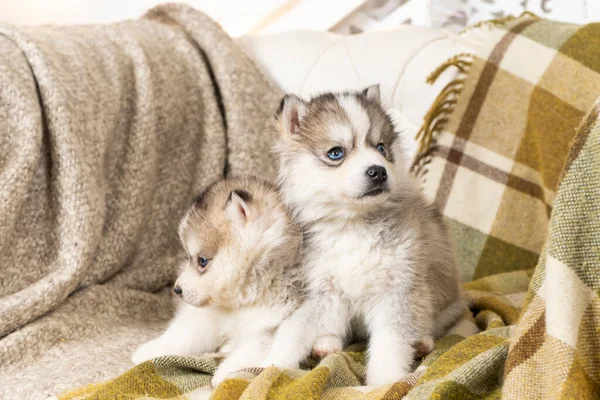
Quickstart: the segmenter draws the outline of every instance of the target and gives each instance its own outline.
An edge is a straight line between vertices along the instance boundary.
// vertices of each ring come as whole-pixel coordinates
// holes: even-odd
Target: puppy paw
[[[317,337],[317,338],[313,344],[312,351],[312,355],[317,358],[323,358],[328,355],[334,353],[341,352],[343,347],[343,343],[340,337],[336,335],[330,334]]]
[[[131,359],[134,364],[139,364],[145,361],[168,354],[168,352],[165,348],[162,343],[156,340],[154,340],[144,344],[137,349],[134,353]]]
[[[211,380],[211,385],[214,389],[215,388],[228,376],[231,371],[227,368],[217,368],[213,377]]]
[[[278,359],[272,358],[268,358],[260,364],[259,367],[262,368],[276,367],[282,370],[285,369],[294,369],[298,368],[299,365],[296,363],[289,362],[289,360]]]
[[[366,385],[371,386],[380,387],[386,385],[395,383],[401,380],[407,376],[411,373],[410,369],[405,369],[398,366],[392,367],[394,366],[384,365],[379,367],[372,367],[368,369],[366,380]]]
[[[412,345],[415,351],[415,358],[422,358],[426,356],[432,352],[435,346],[433,338],[429,336],[427,336]]]

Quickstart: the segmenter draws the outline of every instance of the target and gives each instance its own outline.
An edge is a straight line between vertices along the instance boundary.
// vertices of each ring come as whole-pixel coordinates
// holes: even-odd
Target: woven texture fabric
[[[237,399],[307,399],[315,398],[332,399],[393,399],[405,396],[410,399],[435,398],[466,398],[480,394],[495,396],[501,391],[501,377],[509,346],[510,324],[515,322],[530,276],[525,273],[517,272],[498,280],[484,278],[467,285],[467,293],[472,309],[482,309],[475,320],[468,316],[445,337],[437,341],[435,350],[423,359],[418,361],[415,372],[399,382],[379,388],[364,386],[365,373],[366,345],[359,342],[348,347],[341,353],[329,355],[320,361],[310,357],[301,365],[302,369],[282,371],[276,368],[252,368],[234,372],[217,388],[210,388],[210,379],[221,359],[208,356],[196,357],[184,357],[166,356],[142,363],[116,379],[69,390],[58,397],[62,400],[87,399],[110,399],[117,393],[126,398],[166,398],[171,399],[188,398]],[[472,335],[479,327],[483,332]]]
[[[600,42],[600,24],[581,26],[547,21],[531,15],[499,24],[488,24],[464,35],[478,36],[482,43],[477,52],[469,61],[469,77],[452,83],[447,97],[438,102],[438,114],[428,122],[445,128],[433,133],[434,139],[419,166],[419,173],[424,174],[424,190],[427,196],[438,205],[445,217],[455,242],[457,255],[465,281],[504,272],[535,268],[547,237],[552,206],[563,166],[578,127],[593,105],[600,91]],[[451,108],[453,112],[449,119],[443,116]]]
[[[511,344],[505,371],[505,383],[504,398],[509,399],[538,398],[583,399],[600,398],[600,104],[597,104],[583,125],[571,151],[554,205],[548,239],[531,283],[523,316]]]
[[[172,310],[167,292],[153,293],[173,281],[183,252],[176,233],[177,223],[201,188],[228,172],[232,174],[254,173],[273,180],[276,168],[265,127],[282,96],[231,38],[211,19],[187,6],[170,4],[157,7],[139,20],[106,25],[19,27],[0,25],[0,318],[0,398],[34,399],[77,385],[113,377],[131,367],[130,357],[136,346],[163,330]]]

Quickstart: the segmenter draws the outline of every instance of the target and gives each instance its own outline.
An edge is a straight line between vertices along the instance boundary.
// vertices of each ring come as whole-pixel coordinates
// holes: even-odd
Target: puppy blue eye
[[[376,147],[379,152],[383,155],[385,156],[386,155],[386,151],[384,146],[383,143],[379,143]]]
[[[336,160],[335,161],[342,159],[344,156],[345,155],[343,149],[339,147],[334,147],[327,152],[327,156],[332,160]]]
[[[209,260],[203,257],[199,257],[198,261],[200,266],[202,267],[206,267],[207,263],[208,265]]]

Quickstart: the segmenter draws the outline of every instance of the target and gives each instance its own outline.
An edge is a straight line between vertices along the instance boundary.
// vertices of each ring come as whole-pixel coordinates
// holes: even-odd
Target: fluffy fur
[[[408,175],[399,137],[389,116],[380,104],[378,85],[357,93],[323,94],[307,102],[293,95],[284,97],[275,119],[276,150],[280,160],[279,180],[282,196],[304,231],[305,239],[302,263],[305,270],[308,300],[280,326],[271,353],[263,364],[293,369],[312,350],[315,355],[322,356],[339,350],[352,338],[369,338],[367,377],[367,385],[382,385],[397,381],[410,373],[416,352],[430,351],[435,337],[443,334],[465,311],[460,289],[458,273],[442,219],[437,210],[426,202]],[[340,160],[332,160],[327,153],[336,148],[342,150],[344,155]]]
[[[198,197],[182,221],[179,229],[180,237],[189,259],[175,285],[175,291],[183,301],[166,332],[160,337],[141,346],[132,357],[135,364],[163,355],[198,355],[230,349],[230,353],[215,373],[212,383],[216,386],[229,372],[261,363],[269,350],[275,329],[298,305],[300,299],[301,281],[297,261],[301,238],[300,233],[273,186],[254,177],[217,181]]]

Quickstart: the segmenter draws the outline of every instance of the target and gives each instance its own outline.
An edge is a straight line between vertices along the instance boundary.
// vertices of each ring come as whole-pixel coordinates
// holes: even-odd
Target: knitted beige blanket
[[[0,398],[42,398],[74,386],[113,377],[131,367],[130,356],[136,346],[161,332],[172,312],[167,286],[171,281],[181,255],[176,230],[179,219],[192,198],[207,183],[226,174],[255,173],[272,180],[276,167],[270,156],[265,124],[281,95],[233,41],[207,16],[186,6],[169,4],[152,9],[140,20],[97,26],[48,26],[21,28],[0,24],[0,232]]]

